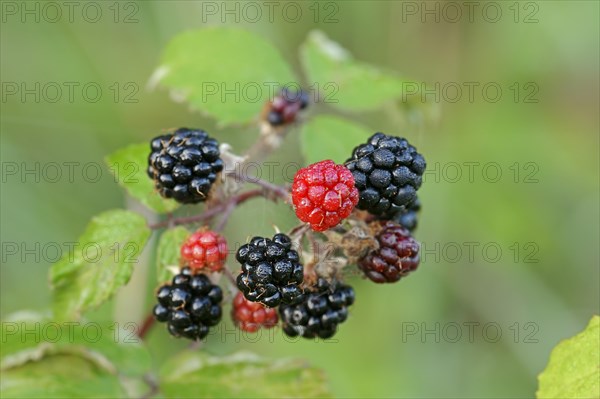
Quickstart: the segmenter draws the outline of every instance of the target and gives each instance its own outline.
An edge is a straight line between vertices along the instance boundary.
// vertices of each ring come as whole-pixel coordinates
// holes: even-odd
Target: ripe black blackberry
[[[405,208],[400,210],[397,214],[392,217],[391,220],[408,230],[408,231],[413,232],[416,228],[418,224],[418,215],[421,209],[421,205],[420,200],[417,198]]]
[[[164,198],[172,198],[181,203],[196,203],[205,201],[208,197],[212,184],[216,181],[217,175],[223,168],[223,162],[220,157],[219,144],[215,139],[210,138],[204,130],[196,129],[180,128],[173,133],[156,137],[151,142],[151,153],[148,159],[148,175],[154,180],[156,189]]]
[[[294,303],[302,299],[302,291],[299,286],[303,280],[303,267],[299,260],[299,255],[292,247],[292,242],[287,235],[278,233],[271,239],[260,237],[255,237],[247,244],[240,247],[236,254],[237,261],[242,264],[242,272],[237,278],[237,286],[248,301],[259,302],[268,307],[275,307],[282,303]]]
[[[203,339],[209,332],[209,327],[214,326],[220,321],[222,314],[221,302],[223,297],[221,287],[212,284],[206,275],[202,274],[193,275],[190,268],[186,267],[182,269],[180,274],[174,276],[171,283],[161,286],[157,292],[158,303],[153,309],[153,314],[157,321],[167,323],[169,333],[176,337],[183,337],[194,340]]]
[[[353,289],[349,286],[338,283],[329,284],[326,280],[319,278],[316,285],[309,290],[305,292],[304,300],[300,303],[293,305],[281,305],[279,309],[284,333],[289,336],[293,337],[299,335],[305,338],[312,338],[319,337],[324,339],[332,337],[336,332],[338,324],[344,322],[348,315],[348,311],[347,307],[353,304],[355,298]]]
[[[352,171],[360,196],[357,208],[366,210],[375,215],[394,215],[416,199],[416,191],[421,186],[423,173],[426,166],[425,160],[407,140],[403,138],[385,135],[384,133],[375,133],[366,143],[355,148],[351,158],[346,162],[346,166]]]

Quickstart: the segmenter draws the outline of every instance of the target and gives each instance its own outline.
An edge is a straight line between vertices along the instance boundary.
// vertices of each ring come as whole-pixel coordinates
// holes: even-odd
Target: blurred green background
[[[276,332],[273,343],[266,332],[255,342],[212,334],[204,347],[210,353],[225,354],[244,348],[273,358],[299,356],[326,370],[334,393],[340,397],[442,397],[513,398],[532,397],[537,387],[536,375],[545,367],[550,351],[560,340],[581,330],[593,314],[599,314],[599,120],[599,2],[591,1],[494,2],[503,14],[497,21],[486,2],[478,2],[470,18],[463,6],[460,19],[444,2],[341,1],[325,10],[326,3],[317,4],[323,14],[334,11],[335,22],[314,19],[313,2],[299,3],[305,16],[291,23],[276,12],[271,23],[265,14],[256,24],[242,18],[238,24],[269,39],[299,72],[298,47],[315,27],[351,51],[357,59],[393,70],[433,87],[455,81],[464,90],[457,102],[453,91],[428,96],[427,113],[403,119],[383,111],[349,115],[370,128],[407,137],[427,158],[429,169],[420,195],[424,207],[417,235],[426,250],[419,271],[396,285],[380,286],[352,276],[358,299],[349,318],[332,342],[287,342]],[[146,1],[142,2],[96,2],[103,14],[98,23],[87,22],[80,12],[86,3],[75,9],[72,23],[66,13],[54,23],[54,10],[27,16],[22,7],[34,8],[36,2],[3,2],[1,34],[1,157],[3,165],[1,199],[1,316],[23,309],[47,310],[50,297],[46,275],[56,247],[75,240],[92,216],[104,210],[126,206],[138,209],[114,182],[105,166],[98,181],[85,181],[96,169],[82,170],[89,163],[103,165],[103,156],[124,145],[147,140],[165,128],[183,126],[202,127],[241,153],[256,138],[256,127],[218,129],[215,122],[170,100],[167,91],[145,89],[166,42],[187,29],[236,24],[233,15],[207,16],[200,1]],[[131,284],[89,318],[108,319],[114,311],[118,320],[140,322],[151,306],[154,281],[152,258],[148,257],[138,266]],[[234,215],[226,231],[230,241],[244,241],[248,235],[271,234],[273,223],[286,230],[295,224],[293,214],[286,206],[258,201],[246,205]],[[171,339],[163,328],[154,329],[148,339],[157,366],[183,342]],[[65,174],[54,183],[44,176],[44,165],[76,161],[73,182]],[[271,160],[302,162],[295,133]],[[56,81],[63,89],[60,99],[52,103],[53,92],[22,96],[22,85],[33,87]],[[481,88],[492,81],[503,89],[498,102],[488,101]],[[6,169],[15,165],[38,169],[42,177],[12,175]],[[89,101],[81,89],[90,82],[103,88],[98,102]],[[16,243],[22,248],[14,255],[5,252],[5,243]],[[71,102],[64,82],[77,82]],[[471,102],[465,82],[477,82]],[[278,173],[273,180],[281,184],[285,178]],[[473,163],[474,177],[469,179],[469,163]],[[252,68],[252,59],[239,68]],[[16,82],[19,93],[9,95]],[[7,3],[17,5],[16,15]],[[136,103],[125,102],[127,93]],[[462,174],[456,179],[457,163]]]

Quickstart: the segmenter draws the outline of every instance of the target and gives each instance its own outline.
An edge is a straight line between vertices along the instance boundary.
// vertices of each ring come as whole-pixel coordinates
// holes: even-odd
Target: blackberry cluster
[[[246,299],[252,302],[259,302],[268,307],[275,307],[282,303],[294,303],[300,300],[302,296],[300,285],[303,280],[303,267],[301,263],[297,251],[292,249],[292,242],[287,235],[278,233],[271,239],[260,237],[254,237],[249,243],[240,247],[236,254],[237,261],[242,264],[242,272],[237,278],[237,286],[244,295]]]
[[[310,291],[306,291],[304,300],[300,303],[293,305],[281,305],[279,309],[283,330],[285,334],[291,337],[300,335],[305,338],[312,338],[319,337],[324,339],[332,337],[336,332],[338,325],[346,320],[348,315],[348,311],[347,307],[353,304],[355,297],[354,290],[349,286],[337,283],[329,284],[326,280],[319,278],[318,282]]]
[[[421,186],[423,173],[426,166],[425,160],[407,140],[403,138],[385,135],[384,133],[375,133],[366,143],[355,148],[351,158],[346,162],[346,166],[352,171],[360,195],[357,207],[376,215],[385,215],[392,217],[416,199],[416,190]]]
[[[392,221],[398,224],[406,229],[411,232],[415,230],[418,224],[418,214],[421,209],[421,205],[420,201],[417,197],[415,200],[404,209],[400,210],[392,219]]]
[[[148,159],[148,175],[154,180],[156,189],[164,198],[172,198],[181,203],[196,203],[205,201],[208,197],[211,188],[216,179],[218,174],[223,168],[223,162],[220,157],[219,144],[215,139],[210,138],[204,130],[181,128],[171,134],[155,137],[151,142],[151,153]]]
[[[291,91],[285,88],[275,97],[267,106],[266,121],[272,126],[278,126],[291,123],[295,120],[300,110],[304,109],[308,106],[309,100],[308,93],[301,91]]]
[[[176,337],[183,337],[194,340],[203,339],[209,332],[209,327],[214,326],[219,323],[222,315],[221,303],[223,295],[220,287],[212,284],[206,275],[202,274],[193,275],[190,268],[182,268],[181,273],[173,277],[172,283],[161,286],[157,293],[158,304],[153,309],[153,314],[157,321],[167,323],[169,333]]]
[[[372,251],[359,261],[359,267],[369,279],[377,283],[390,283],[395,282],[417,268],[420,260],[419,255],[419,243],[411,236],[409,231],[393,222],[389,221],[385,222],[374,222],[382,224],[380,232],[375,237],[380,247]]]

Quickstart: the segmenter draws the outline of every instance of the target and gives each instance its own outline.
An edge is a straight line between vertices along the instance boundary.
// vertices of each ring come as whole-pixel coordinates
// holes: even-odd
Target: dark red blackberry
[[[209,332],[209,327],[214,326],[220,321],[222,313],[221,303],[222,299],[222,291],[220,287],[212,284],[206,275],[202,274],[193,275],[190,268],[182,268],[181,273],[173,277],[171,284],[162,285],[157,292],[158,303],[153,309],[153,314],[157,321],[167,323],[169,333],[176,337],[183,337],[194,340],[203,339]]]
[[[295,120],[300,110],[304,109],[308,106],[309,100],[308,93],[301,90],[296,91],[285,88],[280,91],[281,92],[268,103],[266,107],[266,121],[273,126],[278,126],[291,123]]]
[[[411,232],[415,230],[418,224],[418,215],[421,209],[421,205],[420,201],[417,197],[415,200],[404,209],[401,209],[397,214],[393,216],[392,221],[393,221]]]
[[[278,321],[278,316],[276,308],[269,308],[259,303],[248,301],[241,292],[238,292],[234,299],[232,306],[232,318],[235,324],[242,330],[248,332],[255,332],[262,328],[271,328],[277,325]]]
[[[419,264],[419,243],[411,236],[409,231],[391,221],[373,223],[381,223],[382,228],[375,237],[380,247],[371,251],[364,258],[359,261],[359,267],[369,279],[377,283],[390,283],[395,282],[417,268]]]
[[[180,128],[173,133],[156,137],[151,142],[151,153],[148,159],[148,175],[154,180],[156,189],[164,198],[172,198],[181,203],[197,203],[207,200],[212,184],[217,180],[217,175],[223,168],[223,162],[220,157],[219,144],[215,139],[210,138],[205,131],[197,129]]]
[[[403,138],[385,135],[384,133],[375,133],[366,143],[355,148],[352,157],[346,162],[346,166],[352,171],[355,180],[355,184],[360,193],[359,202],[357,208],[365,210],[375,215],[394,215],[416,199],[416,191],[421,186],[423,173],[426,166],[425,160],[407,140]]]
[[[300,300],[303,292],[299,286],[303,280],[303,267],[299,260],[298,252],[293,250],[290,238],[284,234],[278,233],[271,239],[260,237],[255,237],[247,244],[240,247],[236,255],[237,261],[242,264],[242,272],[237,278],[237,286],[244,295],[246,299],[252,302],[259,302],[268,307],[275,307],[282,303],[294,303]]]
[[[338,283],[330,284],[325,280],[320,278],[315,286],[305,292],[304,300],[298,304],[288,305],[281,305],[279,309],[283,330],[285,334],[292,337],[300,335],[305,338],[312,338],[319,337],[324,339],[332,337],[336,332],[338,325],[346,320],[348,315],[347,307],[353,304],[355,298],[353,289],[349,286]]]

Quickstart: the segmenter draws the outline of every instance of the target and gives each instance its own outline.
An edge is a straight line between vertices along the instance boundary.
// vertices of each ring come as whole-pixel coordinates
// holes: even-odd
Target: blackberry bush
[[[218,174],[223,168],[223,162],[220,157],[219,144],[215,139],[210,138],[205,131],[198,129],[179,128],[174,133],[155,137],[151,142],[151,152],[148,158],[148,166],[147,173],[154,180],[156,189],[164,198],[172,198],[181,203],[195,203],[207,201],[212,186],[215,182]]]
[[[332,337],[336,332],[338,324],[344,322],[348,316],[348,307],[354,303],[355,295],[352,287],[335,282],[331,284],[324,279],[320,278],[315,285],[305,292],[304,300],[298,304],[286,305],[281,305],[279,311],[282,321],[282,327],[285,334],[292,337],[300,335],[305,338],[312,338],[319,337],[324,339]]]
[[[272,239],[261,237],[253,237],[249,243],[240,247],[236,255],[237,261],[242,264],[242,270],[237,279],[237,286],[244,295],[246,299],[252,302],[259,302],[268,307],[275,307],[282,303],[293,303],[301,299],[302,293],[300,285],[303,281],[303,266],[300,262],[298,252],[292,249],[292,242],[286,234],[275,234]]]

